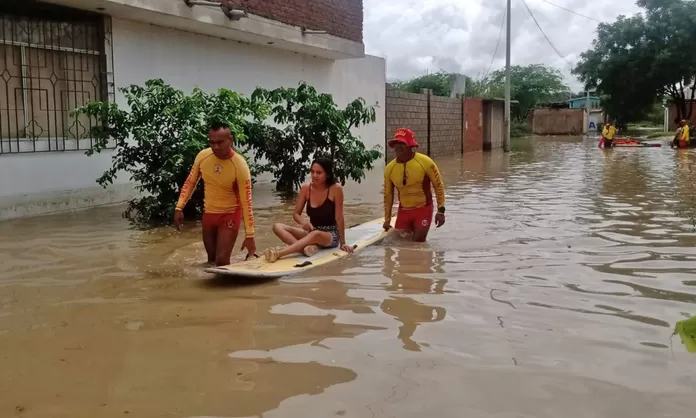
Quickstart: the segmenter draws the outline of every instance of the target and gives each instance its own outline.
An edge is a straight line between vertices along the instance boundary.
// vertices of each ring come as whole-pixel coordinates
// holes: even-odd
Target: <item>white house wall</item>
[[[385,133],[385,63],[382,58],[368,57],[359,59],[334,61],[226,40],[119,19],[113,19],[113,42],[114,80],[117,88],[133,84],[142,85],[147,79],[158,78],[188,93],[196,86],[211,92],[223,87],[248,95],[258,86],[269,88],[296,86],[299,81],[305,81],[321,91],[333,94],[336,102],[341,106],[358,97],[362,97],[370,104],[379,104],[376,123],[356,130],[368,147],[383,144]],[[73,209],[123,201],[133,193],[127,176],[121,176],[114,187],[104,192],[94,181],[110,164],[110,152],[88,158],[81,152],[64,152],[9,155],[0,156],[0,219],[4,219]],[[126,105],[123,96],[117,93],[116,100],[120,107]]]

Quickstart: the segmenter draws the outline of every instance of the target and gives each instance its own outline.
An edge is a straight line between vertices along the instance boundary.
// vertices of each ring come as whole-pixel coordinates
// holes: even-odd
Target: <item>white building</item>
[[[229,4],[250,4],[248,10],[233,10],[227,16],[219,5],[187,5],[186,0],[52,0],[48,3],[31,0],[1,0],[0,5],[0,219],[47,213],[121,201],[133,193],[126,176],[119,177],[119,184],[104,191],[94,180],[111,165],[112,152],[86,157],[83,151],[91,146],[83,125],[67,117],[70,110],[90,100],[107,98],[126,106],[117,88],[158,78],[188,93],[197,86],[210,92],[225,87],[248,95],[258,86],[269,88],[297,86],[299,81],[306,81],[320,91],[331,93],[338,104],[343,105],[360,96],[370,104],[379,104],[377,122],[357,131],[369,147],[384,144],[385,61],[381,58],[365,56],[362,40],[362,0],[312,0],[307,8],[297,8],[286,0],[269,0],[250,2],[233,0]]]

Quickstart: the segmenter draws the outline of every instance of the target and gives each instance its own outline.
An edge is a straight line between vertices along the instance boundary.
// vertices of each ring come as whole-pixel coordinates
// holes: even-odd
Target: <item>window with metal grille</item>
[[[0,4],[0,155],[31,152],[85,150],[91,147],[90,128],[99,122],[85,116],[71,117],[70,111],[91,101],[112,100],[114,94],[111,27],[109,18],[102,15],[31,1],[18,3]]]

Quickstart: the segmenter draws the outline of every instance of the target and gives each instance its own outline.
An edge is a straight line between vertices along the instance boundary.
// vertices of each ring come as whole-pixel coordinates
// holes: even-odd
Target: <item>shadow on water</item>
[[[689,217],[696,198],[690,175],[696,155],[657,148],[597,150],[595,139],[544,137],[514,141],[512,153],[472,153],[459,158],[437,158],[447,185],[447,226],[432,231],[426,244],[392,240],[303,275],[271,281],[216,277],[203,273],[200,264],[205,258],[198,226],[191,222],[181,234],[165,228],[136,232],[121,217],[119,207],[0,223],[0,392],[0,416],[55,417],[135,416],[140,417],[382,417],[463,416],[537,417],[686,416],[695,409],[696,366],[682,345],[668,346],[672,324],[696,314],[696,234]],[[381,217],[381,172],[375,170],[360,184],[346,185],[346,222],[350,225]],[[277,245],[269,226],[291,220],[292,200],[281,201],[268,186],[256,185],[254,193],[258,248]]]

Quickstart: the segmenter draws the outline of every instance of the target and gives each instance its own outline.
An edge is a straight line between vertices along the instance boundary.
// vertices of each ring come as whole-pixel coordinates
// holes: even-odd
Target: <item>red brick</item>
[[[328,34],[353,41],[363,43],[363,0],[230,0],[233,4],[252,14],[287,24],[313,30],[325,30]]]

